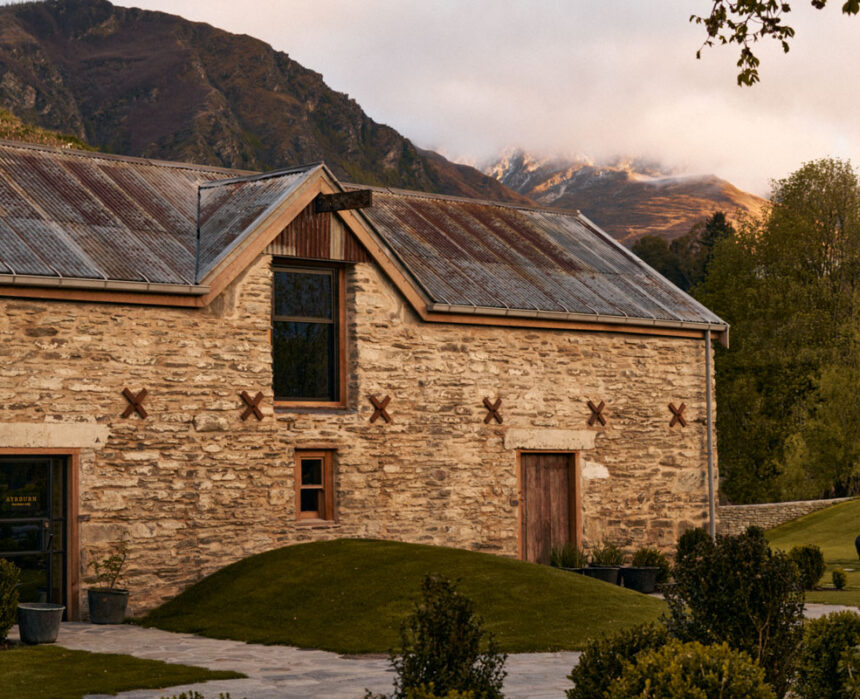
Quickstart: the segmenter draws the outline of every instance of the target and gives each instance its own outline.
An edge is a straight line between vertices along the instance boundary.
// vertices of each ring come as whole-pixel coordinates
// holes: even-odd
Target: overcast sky
[[[810,8],[808,0],[795,0],[791,17],[797,33],[788,56],[775,47],[760,47],[762,83],[750,89],[735,86],[737,48],[709,48],[698,62],[694,56],[704,37],[702,28],[688,22],[691,13],[708,11],[708,0],[288,0],[121,0],[118,4],[166,11],[261,39],[322,75],[329,86],[354,98],[373,119],[391,125],[420,146],[436,149],[452,159],[479,164],[508,147],[520,147],[545,155],[581,153],[599,159],[630,155],[655,159],[680,172],[715,173],[750,191],[766,195],[770,179],[786,176],[804,161],[830,155],[860,160],[860,18],[841,16],[841,1],[819,12]]]

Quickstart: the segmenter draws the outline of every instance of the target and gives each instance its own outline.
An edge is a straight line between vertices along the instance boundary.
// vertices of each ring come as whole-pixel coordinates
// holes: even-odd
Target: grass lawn
[[[121,691],[140,689],[159,689],[210,680],[243,678],[242,674],[141,659],[126,655],[93,653],[50,645],[16,646],[0,652],[0,696],[18,699],[78,699],[88,694],[115,694]]]
[[[767,531],[767,538],[773,547],[786,551],[797,545],[815,544],[821,548],[827,565],[827,569],[819,584],[823,589],[806,592],[806,600],[811,602],[860,606],[860,562],[853,542],[860,532],[860,498],[831,506]],[[847,585],[843,591],[835,590],[832,585],[831,571],[837,567],[843,568],[847,576]]]
[[[665,608],[663,601],[565,571],[492,555],[447,548],[368,540],[338,540],[290,546],[251,557],[216,572],[149,614],[142,623],[147,626],[265,644],[284,644],[349,653],[384,652],[399,645],[399,624],[413,609],[424,575],[430,572],[461,580],[458,589],[475,602],[477,610],[503,650],[514,652],[581,649],[588,638],[634,624],[656,619]]]

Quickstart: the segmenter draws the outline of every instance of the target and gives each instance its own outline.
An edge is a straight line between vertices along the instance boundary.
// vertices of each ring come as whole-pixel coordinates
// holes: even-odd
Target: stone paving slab
[[[205,695],[207,699],[217,699],[219,693],[231,693],[231,699],[354,699],[363,697],[366,688],[376,692],[391,692],[395,673],[390,668],[387,655],[344,656],[324,651],[300,649],[288,646],[269,646],[213,639],[128,625],[103,626],[77,622],[62,623],[57,644],[72,649],[127,654],[142,658],[200,666],[215,670],[233,670],[247,675],[248,679],[220,680],[155,690],[140,690],[121,693],[117,696],[126,699],[157,699],[195,690]],[[514,699],[559,699],[570,684],[566,677],[579,658],[579,652],[511,654],[506,665],[505,695]],[[88,699],[107,699],[108,695],[89,695]],[[10,639],[17,640],[17,627],[13,627]]]
[[[77,622],[62,623],[58,644],[72,649],[127,654],[142,658],[193,665],[216,670],[231,670],[248,675],[247,679],[214,681],[154,690],[129,691],[116,696],[126,699],[158,699],[196,690],[210,699],[217,699],[219,693],[231,693],[231,699],[356,699],[363,696],[366,688],[379,693],[392,691],[394,674],[385,655],[346,656],[319,650],[308,650],[287,646],[269,646],[208,638],[129,625],[103,626]],[[579,658],[580,652],[510,654],[506,666],[505,695],[513,699],[559,699],[570,685],[566,677]],[[808,603],[805,609],[806,618],[817,618],[833,611],[859,611],[854,607]],[[13,627],[9,639],[17,640],[17,627]],[[108,695],[89,695],[89,699],[108,699]]]

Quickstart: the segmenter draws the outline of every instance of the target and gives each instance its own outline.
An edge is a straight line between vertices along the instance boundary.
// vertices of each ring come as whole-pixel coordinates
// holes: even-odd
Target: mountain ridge
[[[437,154],[419,148],[390,127],[373,121],[350,96],[330,89],[320,75],[259,40],[165,13],[113,6],[106,0],[52,0],[0,7],[0,105],[29,124],[74,136],[106,152],[251,170],[269,170],[323,159],[339,178],[365,184],[400,187],[526,204],[530,201],[472,167],[451,162]]]
[[[755,214],[766,204],[765,200],[737,188],[727,181],[713,175],[681,175],[666,172],[656,163],[639,159],[623,159],[607,164],[597,164],[586,156],[539,158],[521,149],[510,149],[484,168],[484,172],[543,206],[580,210],[618,240],[629,244],[646,235],[658,235],[671,240],[686,234],[694,224],[719,211],[725,212],[730,219],[737,220],[737,212]]]

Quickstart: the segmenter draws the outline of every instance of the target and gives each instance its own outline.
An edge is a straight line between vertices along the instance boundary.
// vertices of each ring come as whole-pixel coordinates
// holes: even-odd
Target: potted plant
[[[587,558],[584,552],[575,546],[571,542],[567,542],[561,547],[552,546],[550,557],[550,565],[556,567],[573,572],[581,573],[587,565]]]
[[[123,622],[125,618],[129,593],[127,589],[117,587],[127,560],[128,548],[126,540],[124,536],[117,544],[115,551],[103,559],[90,562],[90,567],[94,570],[97,587],[88,589],[88,602],[91,623],[99,624],[118,624]]]
[[[587,575],[613,584],[619,584],[619,570],[624,561],[624,551],[610,541],[592,550],[591,560],[588,567],[582,571]]]
[[[668,559],[659,550],[645,547],[637,550],[632,557],[632,565],[621,569],[622,582],[625,587],[644,594],[649,594],[655,591],[658,583],[664,583],[668,580],[669,566]]]

